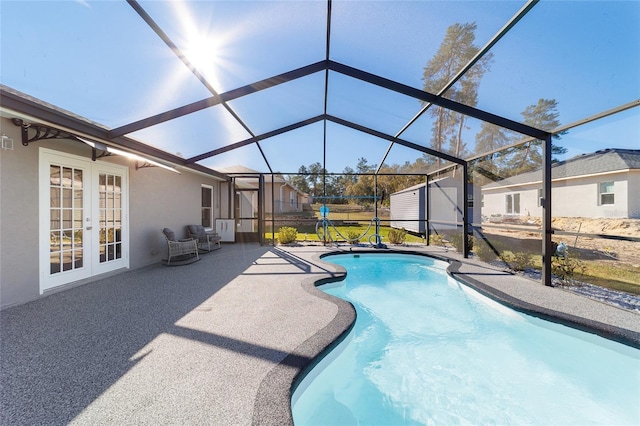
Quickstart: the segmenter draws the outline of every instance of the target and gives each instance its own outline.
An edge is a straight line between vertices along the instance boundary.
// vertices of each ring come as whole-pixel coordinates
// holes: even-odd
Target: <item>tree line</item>
[[[484,121],[475,137],[474,146],[471,151],[463,137],[468,117],[463,114],[434,105],[423,104],[433,120],[429,148],[460,158],[468,158],[488,154],[470,163],[471,169],[477,171],[478,184],[482,184],[540,168],[542,162],[542,145],[540,141],[531,141],[508,148],[523,139],[523,135]],[[314,197],[337,197],[334,199],[323,199],[324,202],[344,203],[355,200],[360,204],[370,204],[374,199],[345,198],[371,196],[376,192],[373,183],[377,183],[377,193],[382,204],[388,205],[388,195],[394,192],[425,181],[425,172],[439,169],[445,165],[441,158],[423,154],[412,162],[391,165],[383,164],[375,178],[372,174],[377,170],[377,164],[369,164],[365,157],[359,158],[355,169],[346,166],[341,175],[329,175],[319,162],[300,167],[297,175],[291,175],[286,178],[292,185]],[[450,86],[441,96],[476,108],[478,100],[478,89],[483,76],[492,67],[493,55],[489,53],[480,58],[464,75],[451,85],[458,72],[478,54],[480,48],[475,45],[476,23],[455,24],[449,27],[434,57],[428,61],[423,70],[423,90],[439,95],[443,88]],[[549,132],[560,125],[557,100],[540,98],[537,102],[526,107],[521,113],[523,123]],[[553,144],[552,155],[564,154],[567,149]],[[561,135],[554,135],[557,140]]]

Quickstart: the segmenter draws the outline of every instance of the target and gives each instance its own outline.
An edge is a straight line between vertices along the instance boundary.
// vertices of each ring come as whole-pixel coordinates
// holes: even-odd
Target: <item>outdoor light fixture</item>
[[[81,141],[95,149],[110,154],[118,155],[132,159],[136,161],[136,170],[140,168],[146,167],[157,166],[178,174],[181,174],[177,169],[144,157],[139,155],[115,148],[114,148],[102,143],[93,141],[78,137]],[[138,162],[142,162],[142,165],[138,166]]]
[[[2,133],[1,140],[1,146],[2,150],[13,150],[13,139],[9,138],[7,135],[3,134]]]

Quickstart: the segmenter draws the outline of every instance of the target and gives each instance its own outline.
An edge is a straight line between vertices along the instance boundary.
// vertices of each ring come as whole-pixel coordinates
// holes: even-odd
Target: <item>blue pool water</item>
[[[419,256],[384,254],[333,255],[325,260],[344,266],[347,271],[346,281],[322,286],[323,290],[353,303],[357,311],[357,321],[349,337],[312,370],[295,391],[291,401],[295,425],[445,425],[456,424],[581,425],[585,424],[640,425],[640,350],[569,328],[518,313],[500,305],[447,277],[444,262]]]

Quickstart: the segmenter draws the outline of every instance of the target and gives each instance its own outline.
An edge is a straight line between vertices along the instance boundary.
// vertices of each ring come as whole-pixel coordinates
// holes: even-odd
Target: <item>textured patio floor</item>
[[[272,247],[236,243],[202,256],[202,260],[184,267],[166,267],[159,264],[104,279],[0,312],[0,423],[13,425],[76,424],[267,425],[283,425],[291,422],[289,406],[290,386],[297,374],[332,341],[346,331],[355,317],[348,303],[333,300],[313,287],[313,281],[344,275],[341,269],[320,261],[318,256],[335,249],[320,246]],[[640,315],[549,287],[459,258],[462,262],[452,269],[482,290],[525,309],[537,310],[539,316],[559,316],[569,321],[599,328],[602,333],[636,345],[640,344]],[[414,250],[458,257],[437,249],[419,248]]]

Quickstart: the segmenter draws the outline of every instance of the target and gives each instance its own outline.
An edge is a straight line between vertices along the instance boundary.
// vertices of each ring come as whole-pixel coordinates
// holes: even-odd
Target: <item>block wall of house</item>
[[[187,238],[186,225],[202,223],[201,209],[202,191],[202,184],[213,187],[214,196],[213,207],[213,219],[220,217],[220,197],[219,182],[205,176],[186,172],[178,174],[156,167],[130,171],[130,198],[129,202],[130,220],[130,256],[131,268],[137,268],[161,261],[167,254],[167,246],[166,241],[161,231],[165,227],[172,229],[178,238]],[[228,195],[223,193],[223,198]]]
[[[632,212],[635,208],[637,218],[640,205],[638,191],[634,190],[640,182],[639,173],[622,172],[598,176],[592,176],[554,181],[552,187],[552,216],[557,217],[625,218],[634,217]],[[500,188],[484,189],[482,215],[488,217],[495,215],[510,215],[523,217],[530,216],[540,217],[543,209],[538,205],[539,189],[542,184],[533,184]],[[614,181],[614,204],[602,204],[600,200],[599,187],[600,183]],[[520,200],[520,211],[516,213],[507,212],[507,196],[519,194]]]
[[[552,192],[552,216],[557,217],[579,217],[602,218],[628,218],[628,185],[626,173],[617,173],[605,176],[592,176],[556,182],[553,183]],[[613,181],[615,190],[614,204],[609,205],[600,203],[599,184],[606,181]]]
[[[24,147],[21,143],[20,129],[2,117],[0,131],[14,140],[14,150],[0,151],[0,309],[40,298],[39,241],[39,153],[41,147],[90,159],[92,148],[82,143],[66,140],[39,141]],[[134,161],[120,156],[108,156],[98,161],[127,166],[129,171],[129,268],[138,268],[157,262],[166,257],[166,243],[161,231],[163,227],[172,227],[180,237],[186,235],[185,225],[201,223],[201,184],[214,187],[214,193],[227,197],[228,193],[220,190],[219,182],[205,175],[185,172],[178,174],[156,167],[136,169]],[[221,207],[228,201],[215,195],[213,215],[219,218]],[[67,284],[45,293],[60,291],[97,278],[93,277],[79,282]]]
[[[13,150],[0,150],[0,308],[37,298],[39,294],[39,277],[38,273],[39,251],[38,245],[39,239],[38,229],[39,225],[38,162],[38,144],[28,147],[21,146],[20,129],[12,124],[8,119],[0,118],[1,133],[13,139]]]

